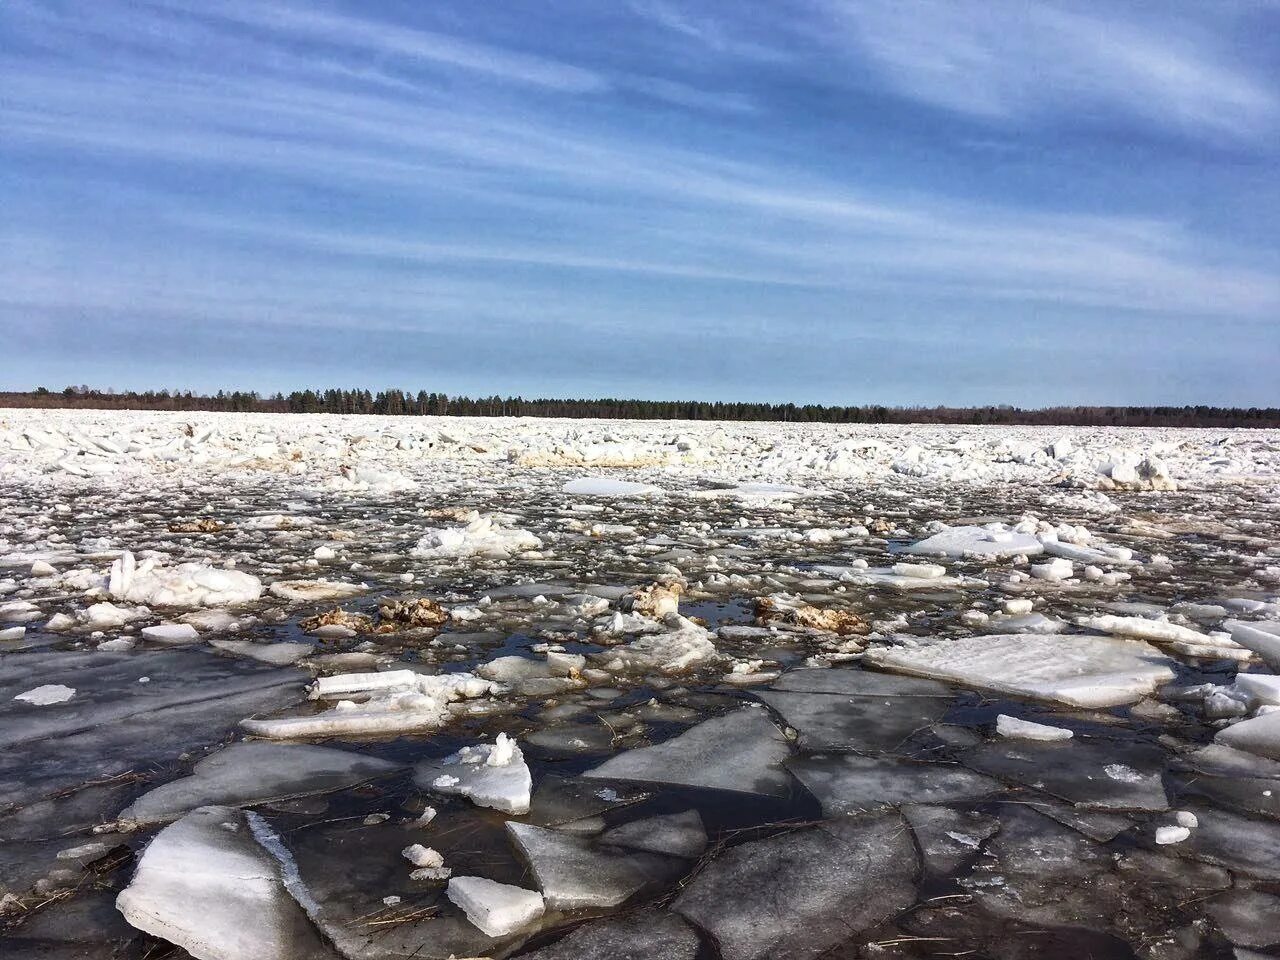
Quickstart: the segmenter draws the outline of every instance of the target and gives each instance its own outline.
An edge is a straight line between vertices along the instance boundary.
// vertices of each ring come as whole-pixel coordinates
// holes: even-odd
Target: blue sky
[[[204,0],[3,1],[0,8],[0,376],[3,386],[236,387],[269,390],[335,383],[486,394],[781,400],[846,403],[1280,403],[1280,3],[1273,0],[1119,3],[1006,0],[472,1]]]

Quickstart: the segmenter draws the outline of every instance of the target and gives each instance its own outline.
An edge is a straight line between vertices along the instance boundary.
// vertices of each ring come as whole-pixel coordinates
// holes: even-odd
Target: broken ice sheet
[[[937,877],[950,876],[965,862],[974,858],[982,847],[984,842],[997,832],[1000,823],[993,817],[972,811],[959,810],[947,807],[911,803],[902,805],[900,811],[911,827],[921,852],[925,869]]]
[[[713,935],[725,960],[764,960],[768,958],[810,960],[914,903],[919,866],[914,841],[900,815],[892,814],[851,818],[801,827],[764,840],[751,841],[726,849],[701,870],[674,901],[673,909]]]
[[[788,762],[788,768],[820,803],[824,816],[833,817],[907,803],[944,803],[982,798],[1002,790],[1004,786],[998,781],[955,764],[919,762],[881,757],[867,757],[847,753],[834,755],[819,755],[793,759]]]
[[[942,719],[954,700],[954,694],[944,683],[847,669],[803,669],[786,672],[770,689],[753,691],[755,695],[780,715],[787,725],[798,731],[798,745],[803,751],[850,750],[866,752],[899,752],[913,734]]]
[[[1014,740],[1006,738],[986,743],[963,755],[962,762],[977,771],[1047,792],[1086,809],[1161,811],[1169,808],[1162,781],[1166,755],[1159,748],[1143,744],[1075,740],[1047,741]]]

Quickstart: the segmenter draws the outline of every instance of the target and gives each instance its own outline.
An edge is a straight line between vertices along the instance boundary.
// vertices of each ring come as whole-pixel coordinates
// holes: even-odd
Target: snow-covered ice
[[[554,960],[718,951],[721,959],[929,952],[1002,956],[1014,931],[1035,929],[1038,956],[1192,957],[1274,947],[1271,882],[1280,877],[1280,434],[1274,431],[657,422],[0,410],[0,874],[0,954],[62,956],[69,935],[121,956],[161,949],[141,929],[196,956],[384,960],[523,955]]]

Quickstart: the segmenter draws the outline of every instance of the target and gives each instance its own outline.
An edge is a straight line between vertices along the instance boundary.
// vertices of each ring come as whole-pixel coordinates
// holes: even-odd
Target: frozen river
[[[0,957],[273,960],[483,957],[741,960],[878,957],[1258,957],[1280,943],[1280,432],[507,420],[6,410],[0,423]]]

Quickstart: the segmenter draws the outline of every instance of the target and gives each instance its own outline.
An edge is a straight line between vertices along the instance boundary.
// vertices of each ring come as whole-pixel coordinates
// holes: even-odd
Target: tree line
[[[265,396],[253,391],[220,391],[211,395],[179,390],[115,391],[80,385],[54,392],[42,387],[30,392],[0,392],[0,406],[15,407],[354,414],[462,416],[524,416],[599,419],[710,420],[904,424],[911,423],[1093,426],[1280,427],[1280,408],[1236,408],[1201,405],[1171,406],[1063,406],[1028,409],[1004,405],[979,407],[785,404],[739,402],[663,401],[611,398],[555,399],[493,396],[472,398],[422,390],[413,393],[394,388],[374,392],[367,389],[309,389]]]

